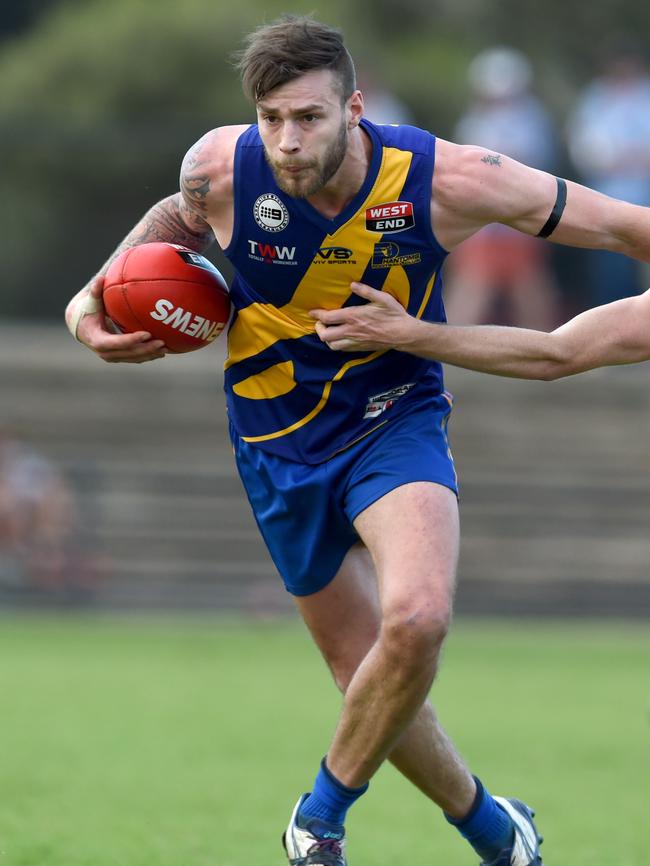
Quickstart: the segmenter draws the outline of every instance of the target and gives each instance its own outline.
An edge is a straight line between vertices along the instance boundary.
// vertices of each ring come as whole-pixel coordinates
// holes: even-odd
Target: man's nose
[[[283,124],[282,133],[279,144],[279,149],[284,153],[295,153],[300,150],[300,141],[297,126],[293,123],[288,121]]]

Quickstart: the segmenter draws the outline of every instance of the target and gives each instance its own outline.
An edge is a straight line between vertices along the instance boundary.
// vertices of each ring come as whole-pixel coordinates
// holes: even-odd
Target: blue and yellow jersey
[[[333,220],[322,215],[305,200],[293,198],[279,189],[267,164],[257,126],[248,127],[237,143],[235,159],[235,210],[233,239],[224,251],[236,270],[230,291],[234,314],[229,330],[225,380],[229,416],[242,439],[283,457],[312,464],[319,463],[410,408],[441,395],[443,388],[441,365],[396,350],[352,353],[333,351],[317,337],[309,311],[318,307],[331,309],[365,302],[351,292],[350,283],[356,280],[394,295],[412,315],[431,321],[446,321],[441,294],[441,269],[446,253],[432,233],[430,213],[431,187],[435,156],[435,137],[410,126],[376,126],[364,119],[361,124],[373,141],[371,164],[363,185],[349,205]]]

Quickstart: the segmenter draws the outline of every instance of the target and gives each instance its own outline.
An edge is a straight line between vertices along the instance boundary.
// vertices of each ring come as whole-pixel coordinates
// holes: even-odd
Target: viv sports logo
[[[415,224],[413,202],[395,201],[366,208],[366,230],[384,233],[393,233],[412,228]]]
[[[312,264],[347,264],[356,265],[356,259],[353,250],[345,247],[331,246],[326,246],[318,248],[314,253],[315,257]]]

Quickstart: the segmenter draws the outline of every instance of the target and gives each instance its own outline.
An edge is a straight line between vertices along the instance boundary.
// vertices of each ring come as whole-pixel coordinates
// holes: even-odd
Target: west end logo
[[[259,227],[268,232],[279,232],[286,228],[289,222],[289,214],[287,209],[283,202],[274,194],[268,193],[259,197],[255,202],[253,208],[253,215],[255,220]]]
[[[389,234],[412,228],[415,224],[413,203],[404,201],[394,201],[367,208],[365,213],[367,230]]]

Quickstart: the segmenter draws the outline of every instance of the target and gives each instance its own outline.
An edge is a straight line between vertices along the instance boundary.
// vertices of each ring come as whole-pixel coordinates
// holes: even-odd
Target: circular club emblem
[[[286,228],[289,222],[289,214],[285,205],[276,195],[268,193],[261,196],[257,199],[253,207],[253,214],[256,222],[263,230],[271,232],[278,232]]]

